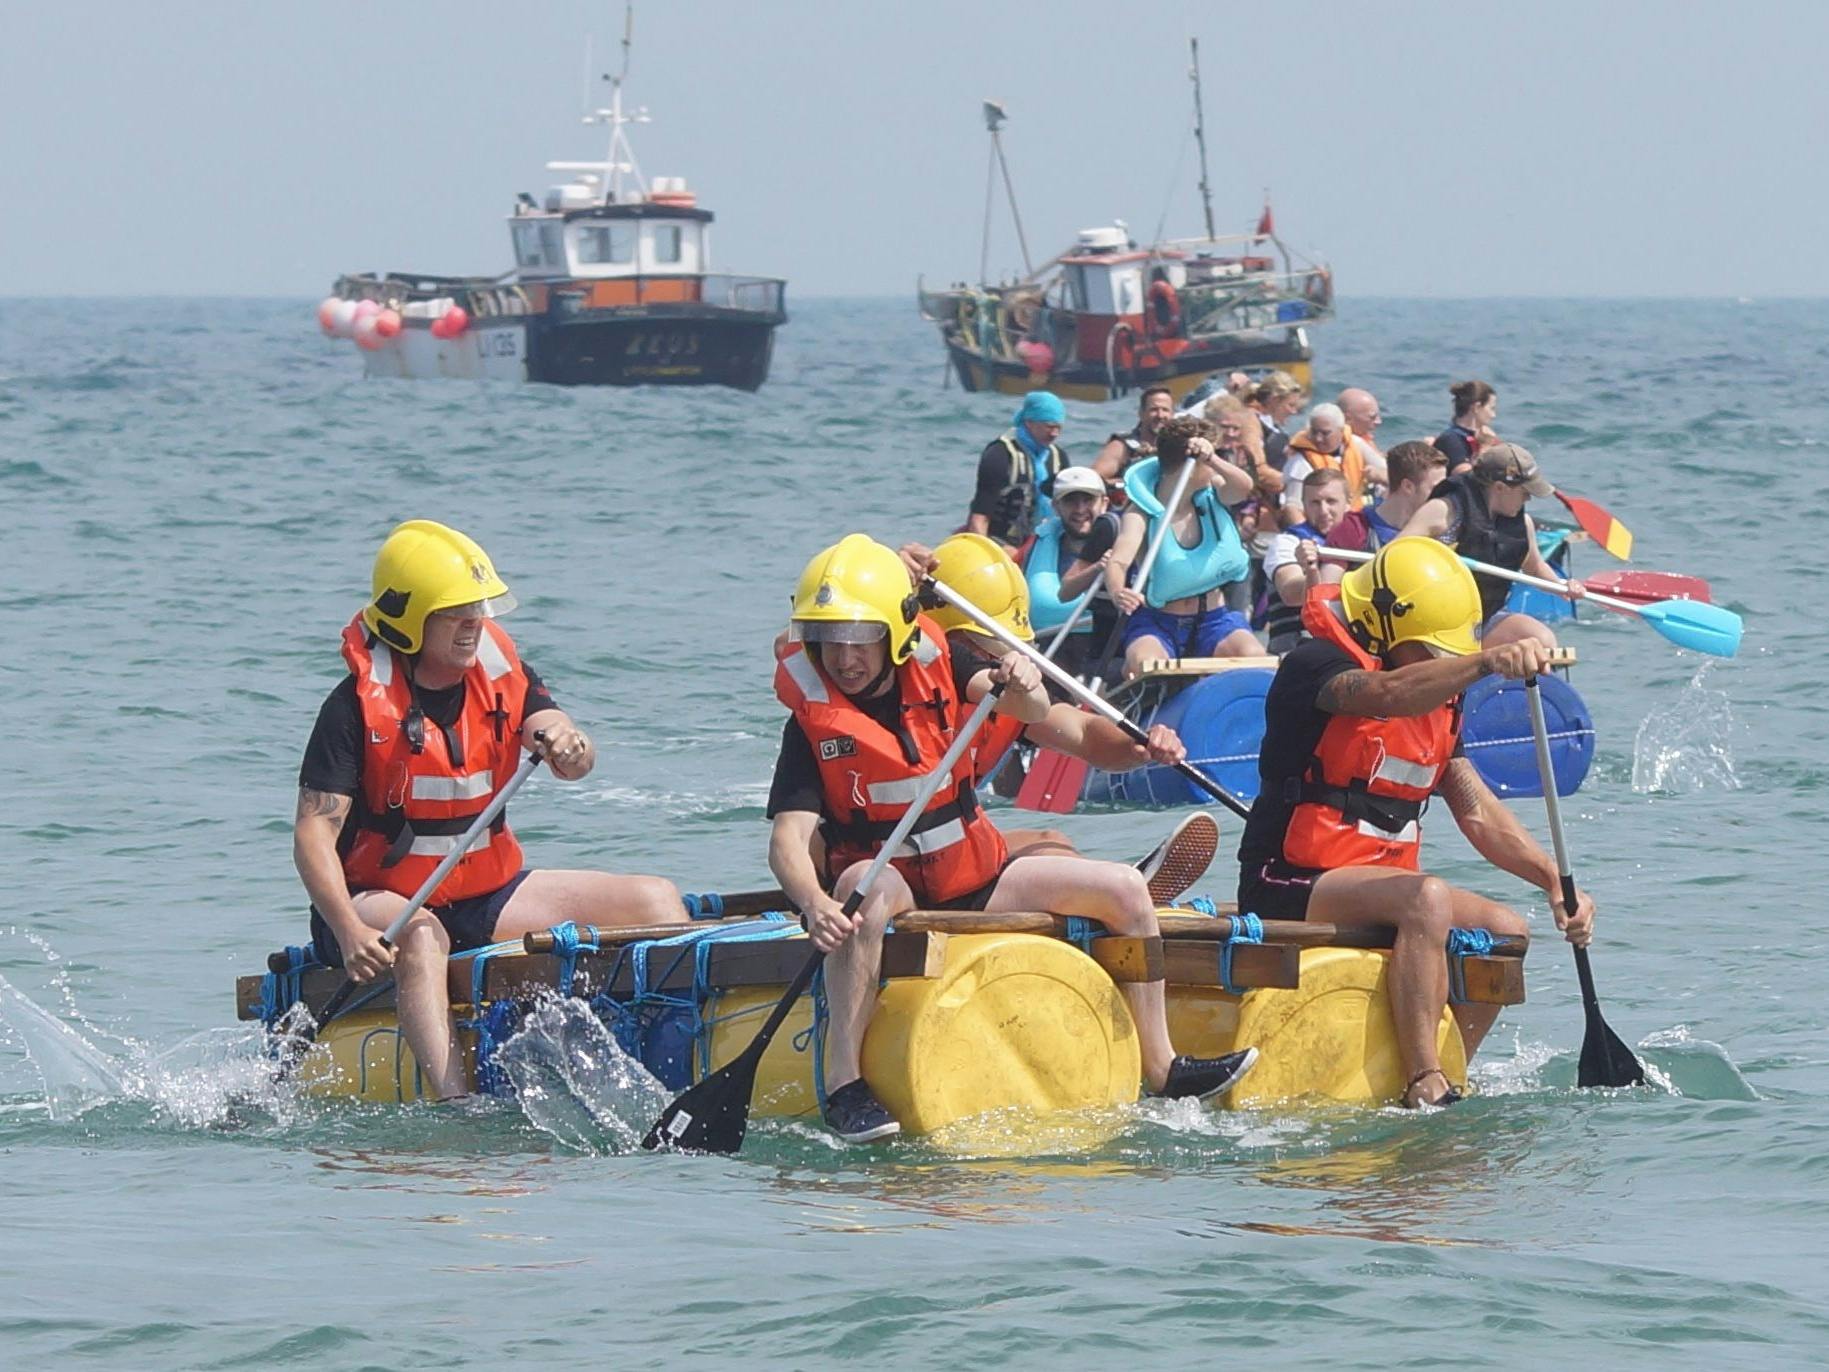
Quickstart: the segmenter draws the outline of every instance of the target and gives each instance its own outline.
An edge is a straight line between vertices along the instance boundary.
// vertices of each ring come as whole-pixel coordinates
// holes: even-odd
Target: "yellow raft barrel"
[[[1262,921],[1260,941],[1232,937],[1250,927],[1229,917],[1163,911],[1161,940],[1086,935],[1084,923],[1044,914],[917,912],[901,917],[884,943],[883,984],[863,1049],[864,1076],[909,1133],[926,1134],[986,1113],[1096,1111],[1137,1100],[1141,1070],[1138,1037],[1120,986],[1166,976],[1170,1037],[1178,1051],[1209,1057],[1249,1045],[1260,1049],[1260,1063],[1225,1103],[1237,1109],[1308,1100],[1372,1105],[1395,1100],[1405,1083],[1385,993],[1388,933]],[[634,995],[665,995],[693,1007],[691,1053],[649,1066],[678,1087],[740,1054],[810,950],[796,925],[706,921],[695,925],[583,932],[582,948],[557,951],[550,932],[452,961],[452,998],[459,1021],[495,1026],[463,1033],[472,1082],[519,1006],[559,989],[625,1003]],[[371,1101],[414,1101],[421,1085],[388,995],[327,1025],[301,1079],[312,1092]],[[812,999],[803,997],[761,1060],[753,1106],[756,1115],[817,1116]],[[1489,950],[1445,952],[1460,1000],[1499,1004],[1522,1002],[1524,940],[1500,939]],[[310,969],[238,982],[242,1018],[270,1018],[294,998],[317,1010],[341,981],[341,971]],[[665,957],[651,944],[644,966],[662,968],[651,985],[638,984],[627,950],[643,939],[676,938],[684,932],[712,942],[702,955]],[[1450,1007],[1437,1036],[1444,1069],[1456,1083],[1465,1081],[1466,1054]]]

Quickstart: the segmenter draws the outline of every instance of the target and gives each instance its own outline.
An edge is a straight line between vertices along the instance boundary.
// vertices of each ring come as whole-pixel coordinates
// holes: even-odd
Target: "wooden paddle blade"
[[[1586,1030],[1578,1064],[1578,1085],[1583,1088],[1636,1086],[1643,1083],[1645,1078],[1642,1065],[1633,1053],[1607,1025],[1596,1006],[1589,1009]]]
[[[1677,646],[1729,659],[1737,654],[1743,631],[1743,621],[1737,613],[1708,603],[1683,600],[1656,602],[1637,608],[1637,614]]]
[[[1633,540],[1631,532],[1608,511],[1591,501],[1556,490],[1556,498],[1567,507],[1583,530],[1611,555],[1623,561],[1629,558]]]
[[[755,1077],[764,1044],[753,1044],[743,1054],[683,1092],[668,1105],[641,1143],[645,1150],[665,1149],[701,1153],[733,1154],[739,1151],[745,1139]]]
[[[1049,749],[1039,749],[1030,764],[1027,774],[1014,802],[1018,808],[1049,813],[1070,813],[1074,811],[1083,790],[1088,766],[1083,760]]]
[[[1622,569],[1585,578],[1583,584],[1588,590],[1641,604],[1667,600],[1687,600],[1705,603],[1713,601],[1708,581],[1701,578],[1683,574],[1646,570]]]

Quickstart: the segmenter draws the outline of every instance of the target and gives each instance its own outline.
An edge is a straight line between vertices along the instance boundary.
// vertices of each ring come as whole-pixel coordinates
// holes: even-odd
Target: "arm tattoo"
[[[1370,701],[1378,685],[1377,673],[1354,669],[1335,674],[1323,685],[1317,695],[1316,702],[1320,709],[1332,714],[1370,716],[1374,714]]]
[[[1480,811],[1489,792],[1471,761],[1463,756],[1451,760],[1436,791],[1457,819]]]
[[[313,817],[327,817],[339,821],[348,811],[352,802],[348,796],[301,787],[299,791],[295,821]]]

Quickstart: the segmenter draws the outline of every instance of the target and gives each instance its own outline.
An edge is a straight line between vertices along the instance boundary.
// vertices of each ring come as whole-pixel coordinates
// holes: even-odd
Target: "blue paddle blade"
[[[1462,744],[1466,755],[1495,794],[1506,797],[1538,797],[1543,794],[1526,691],[1523,683],[1489,675],[1468,689],[1463,702]],[[1539,678],[1558,796],[1571,796],[1580,786],[1591,768],[1597,742],[1592,718],[1579,694],[1563,680],[1546,674]]]
[[[1744,623],[1739,615],[1720,606],[1689,600],[1669,600],[1636,607],[1639,615],[1665,637],[1678,646],[1729,659],[1737,655]]]

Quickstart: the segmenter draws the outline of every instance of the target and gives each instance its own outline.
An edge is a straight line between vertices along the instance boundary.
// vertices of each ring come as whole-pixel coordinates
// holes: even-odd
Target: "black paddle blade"
[[[764,1043],[756,1043],[735,1059],[680,1094],[667,1106],[641,1143],[646,1150],[662,1149],[731,1155],[739,1151],[745,1139],[755,1077]]]
[[[1636,1086],[1643,1083],[1645,1077],[1642,1065],[1633,1053],[1606,1024],[1596,1005],[1589,1010],[1584,1039],[1578,1063],[1578,1085],[1583,1088]]]

